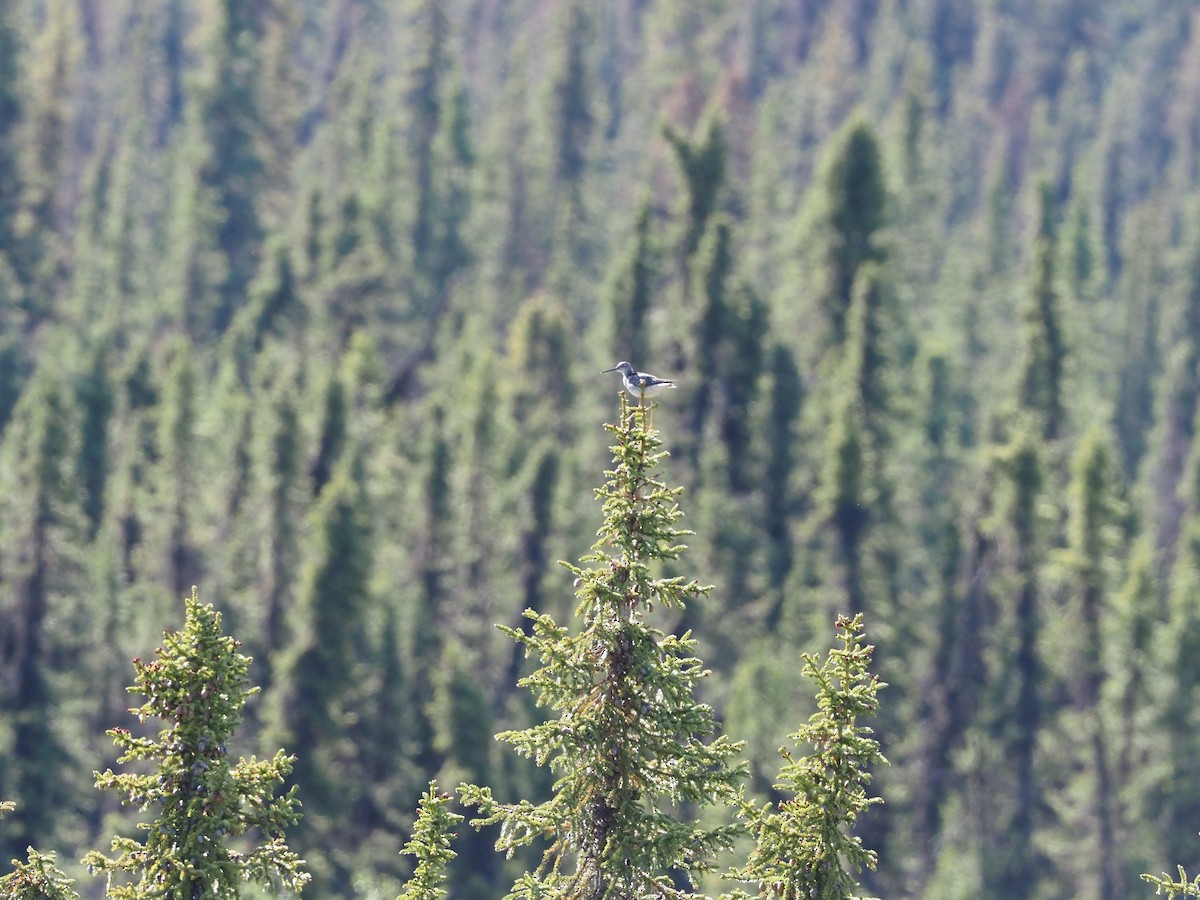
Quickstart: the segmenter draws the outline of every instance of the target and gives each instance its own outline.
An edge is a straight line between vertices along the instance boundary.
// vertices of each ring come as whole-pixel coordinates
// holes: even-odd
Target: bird
[[[656,377],[648,373],[637,373],[628,361],[621,361],[611,368],[604,370],[605,373],[616,371],[621,373],[624,387],[627,392],[644,404],[645,398],[658,393],[665,389],[673,389],[677,386],[673,381]]]

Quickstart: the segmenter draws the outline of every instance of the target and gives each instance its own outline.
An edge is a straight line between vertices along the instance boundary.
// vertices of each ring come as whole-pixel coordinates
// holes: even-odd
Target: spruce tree
[[[157,269],[158,261],[151,247],[155,236],[142,218],[146,201],[141,193],[149,164],[145,121],[140,117],[123,127],[113,129],[112,148],[93,174],[93,191],[88,200],[90,214],[86,230],[81,229],[78,240],[84,245],[77,251],[73,275],[76,309],[79,315],[125,327],[146,323],[160,314],[157,304],[144,302],[148,282]]]
[[[268,493],[262,530],[260,590],[263,606],[260,641],[265,651],[264,689],[270,687],[275,665],[274,654],[285,645],[286,616],[293,603],[295,574],[298,563],[298,518],[302,492],[301,479],[302,453],[299,417],[291,389],[285,386],[270,402],[270,423],[266,432],[261,463]]]
[[[789,750],[782,750],[785,761],[775,788],[786,796],[775,808],[748,806],[746,810],[756,842],[746,866],[731,873],[738,881],[757,882],[762,896],[843,900],[858,886],[856,874],[864,868],[875,869],[876,854],[852,833],[860,814],[883,799],[868,795],[872,766],[886,762],[869,727],[858,724],[860,719],[878,711],[877,692],[885,686],[868,669],[874,647],[866,644],[862,614],[838,617],[836,626],[840,647],[831,649],[825,661],[804,653],[803,673],[817,684],[817,710],[806,725],[788,737],[798,745],[812,745],[812,753],[796,759]]]
[[[151,36],[146,39],[163,58],[161,69],[157,74],[162,78],[162,96],[154,98],[154,128],[156,144],[161,147],[184,118],[186,103],[185,80],[185,62],[189,20],[185,0],[167,0],[153,22]]]
[[[685,265],[697,250],[711,218],[716,211],[720,191],[725,182],[728,150],[721,121],[713,110],[706,117],[694,137],[690,140],[669,127],[665,127],[663,133],[674,152],[684,183],[684,194],[681,212],[682,232],[680,243],[680,262]]]
[[[467,98],[453,67],[451,21],[446,0],[409,0],[402,7],[407,33],[416,39],[408,49],[409,69],[405,74],[406,142],[410,209],[406,223],[413,253],[415,313],[426,314],[442,301],[451,279],[471,258],[463,230],[469,213],[470,195],[466,188],[476,156],[470,138]]]
[[[477,155],[472,139],[469,96],[458,72],[447,86],[435,147],[439,163],[434,173],[437,216],[433,252],[428,261],[430,300],[429,313],[435,314],[445,309],[454,278],[468,268],[475,259],[474,247],[467,234],[474,196],[471,188]]]
[[[186,591],[190,585],[199,581],[201,559],[194,537],[198,483],[195,468],[199,454],[196,437],[200,384],[192,344],[184,337],[175,342],[164,386],[158,422],[157,449],[159,470],[153,487],[158,495],[158,511],[166,534],[158,534],[161,569],[155,573],[177,597]]]
[[[863,263],[854,284],[847,317],[843,364],[848,368],[847,376],[862,404],[864,420],[872,450],[878,457],[888,449],[887,417],[889,402],[887,379],[890,350],[886,340],[888,327],[886,303],[889,287],[885,282],[882,268],[874,263]]]
[[[544,614],[534,614],[533,634],[504,629],[540,659],[541,667],[522,681],[553,717],[530,728],[500,733],[497,737],[557,775],[552,798],[543,803],[498,801],[488,787],[469,785],[459,788],[464,801],[480,811],[472,826],[501,825],[497,849],[509,854],[544,839],[548,842],[540,864],[517,879],[510,897],[630,898],[691,896],[695,876],[712,868],[715,854],[728,848],[740,829],[733,825],[706,826],[694,817],[702,808],[735,804],[742,770],[732,764],[740,746],[717,732],[713,710],[695,699],[695,689],[705,673],[690,634],[668,635],[650,624],[651,609],[679,610],[708,591],[693,580],[659,575],[663,564],[680,558],[678,490],[658,479],[656,469],[666,455],[657,432],[647,427],[644,409],[630,406],[622,393],[618,423],[605,426],[614,436],[614,465],[598,494],[606,517],[595,545],[579,566],[566,566],[576,577],[580,630],[568,629]]]
[[[562,9],[561,18],[556,27],[558,33],[553,45],[561,49],[550,78],[552,94],[553,161],[552,182],[555,188],[567,191],[569,195],[567,202],[573,205],[580,203],[580,183],[587,170],[589,142],[593,131],[594,116],[589,95],[586,56],[592,29],[587,3],[571,2]],[[572,215],[564,224],[572,223],[576,217]]]
[[[576,326],[570,314],[559,300],[542,293],[526,301],[514,317],[508,335],[504,375],[501,385],[512,420],[519,424],[522,439],[516,443],[509,463],[514,472],[524,465],[533,448],[527,436],[540,433],[552,434],[563,444],[570,443],[573,433],[571,411],[575,397],[575,388],[572,376]]]
[[[530,461],[522,478],[522,507],[520,511],[521,524],[518,530],[518,573],[522,597],[522,609],[541,613],[545,608],[543,584],[548,563],[548,546],[552,537],[555,523],[555,501],[560,477],[561,461],[557,447],[547,446],[538,451]],[[519,643],[514,646],[508,674],[510,680],[515,681],[520,677],[524,655]],[[532,634],[532,620],[527,618],[518,625],[525,634]]]
[[[1164,248],[1166,226],[1155,207],[1146,207],[1130,217],[1126,245],[1123,249],[1124,263],[1114,292],[1119,306],[1121,345],[1117,348],[1114,426],[1126,476],[1132,478],[1143,465],[1160,474],[1174,471],[1179,462],[1169,463],[1151,451],[1148,439],[1157,419],[1165,424],[1166,416],[1155,416],[1156,395],[1166,384],[1159,376],[1165,366],[1159,340],[1165,305],[1162,297],[1166,265]],[[1186,453],[1185,442],[1181,443],[1174,453]],[[1186,418],[1175,423],[1180,427],[1189,428]],[[1156,546],[1170,548],[1170,543],[1159,542]],[[1167,359],[1175,355],[1168,351]]]
[[[1032,279],[1025,311],[1025,355],[1020,375],[1019,398],[1021,405],[1038,419],[1043,439],[1051,442],[1063,435],[1065,427],[1064,387],[1063,382],[1066,351],[1055,270],[1057,248],[1055,219],[1056,213],[1048,185],[1041,184],[1038,191],[1038,231],[1035,239]]]
[[[263,4],[210,0],[201,39],[203,62],[190,94],[176,210],[172,249],[176,255],[175,288],[182,322],[190,335],[199,340],[224,332],[241,304],[258,265],[263,235],[260,192],[265,182],[265,166],[262,154],[259,40],[262,33]]]
[[[331,479],[347,442],[348,415],[346,389],[341,374],[335,370],[329,374],[324,386],[319,434],[315,456],[310,467],[313,497],[320,496]]]
[[[25,75],[29,94],[24,113],[25,151],[22,157],[24,172],[21,212],[16,221],[20,249],[17,255],[18,269],[33,290],[28,296],[30,312],[37,318],[48,316],[63,279],[67,245],[64,239],[65,214],[60,195],[69,167],[74,109],[72,95],[81,53],[76,5],[57,0],[47,5],[45,25],[31,43]]]
[[[303,11],[289,3],[264,5],[260,14],[261,30],[259,43],[258,92],[264,101],[260,105],[262,131],[264,180],[268,189],[262,205],[264,221],[277,221],[286,217],[295,199],[292,177],[295,158],[305,143],[299,132],[306,112],[304,90],[306,86],[295,50],[306,23]]]
[[[16,235],[17,213],[21,199],[21,182],[18,169],[20,154],[18,126],[22,116],[20,86],[23,41],[17,23],[18,0],[3,0],[0,4],[0,270],[14,263],[12,259],[17,248]]]
[[[1170,578],[1166,619],[1155,624],[1151,642],[1155,652],[1150,660],[1151,676],[1152,717],[1148,726],[1155,737],[1147,751],[1146,765],[1156,776],[1137,798],[1142,809],[1157,824],[1156,845],[1162,859],[1178,864],[1179,881],[1173,882],[1165,874],[1160,878],[1142,876],[1169,896],[1200,896],[1200,877],[1189,882],[1184,870],[1196,871],[1200,861],[1194,826],[1200,806],[1197,742],[1197,685],[1200,679],[1200,511],[1200,442],[1193,442],[1184,479],[1186,503],[1174,566]]]
[[[1136,789],[1136,774],[1146,772],[1145,754],[1149,746],[1157,746],[1152,727],[1145,727],[1145,722],[1155,713],[1150,698],[1149,670],[1152,664],[1148,652],[1152,642],[1161,604],[1159,586],[1155,578],[1155,561],[1150,542],[1144,536],[1135,543],[1129,556],[1124,584],[1113,599],[1109,619],[1112,633],[1113,657],[1116,662],[1108,680],[1114,719],[1119,725],[1116,738],[1114,781],[1124,787],[1122,795]],[[1128,808],[1132,805],[1126,800],[1121,807]]]
[[[584,191],[585,179],[596,170],[589,166],[590,146],[595,124],[587,59],[594,30],[590,4],[573,0],[562,4],[551,46],[559,48],[550,64],[548,116],[550,171],[546,181],[552,206],[550,210],[554,243],[552,247],[548,286],[555,292],[570,290],[591,267],[588,252],[588,225]]]
[[[776,343],[771,350],[768,368],[766,451],[764,470],[764,528],[768,542],[766,559],[769,584],[774,594],[768,620],[770,627],[778,625],[784,603],[784,586],[795,562],[792,535],[796,488],[794,484],[797,450],[795,431],[804,400],[804,388],[792,352],[781,343]]]
[[[496,112],[480,143],[480,182],[483,186],[478,206],[477,229],[482,281],[499,297],[493,323],[512,314],[514,304],[525,298],[537,282],[544,263],[543,231],[530,208],[534,206],[531,185],[533,181],[531,126],[525,100],[528,87],[524,75],[519,70],[505,81],[495,98]]]
[[[963,492],[957,486],[963,462],[959,449],[958,412],[955,408],[956,369],[942,341],[927,341],[914,364],[912,405],[920,435],[908,462],[907,479],[898,479],[897,494],[903,503],[919,510],[910,521],[919,538],[913,548],[927,580],[920,598],[920,641],[928,649],[923,663],[915,661],[910,710],[923,724],[904,754],[911,761],[900,774],[912,785],[908,808],[915,833],[912,844],[920,848],[920,878],[931,876],[938,851],[937,832],[941,825],[942,803],[952,782],[952,747],[968,724],[971,691],[978,687],[952,669],[956,657],[977,652],[973,637],[965,633],[967,606],[960,581],[968,555],[967,535],[958,520],[965,518]],[[990,480],[990,473],[977,473],[972,483],[979,485]]]
[[[711,108],[690,138],[664,125],[663,134],[674,153],[683,188],[675,217],[677,224],[673,250],[676,285],[667,312],[672,320],[691,323],[666,349],[673,356],[672,366],[678,373],[687,368],[694,370],[693,389],[687,391],[683,401],[686,426],[684,459],[694,471],[699,468],[702,437],[712,402],[712,382],[720,377],[716,369],[716,342],[725,317],[723,309],[733,261],[729,222],[719,216],[719,203],[726,180],[728,150],[721,117]]]
[[[305,312],[300,300],[291,251],[282,239],[276,238],[267,242],[262,264],[255,278],[248,286],[246,303],[234,318],[231,337],[235,343],[235,356],[243,379],[248,376],[253,355],[261,351],[268,336],[273,333],[288,332],[287,324],[291,323],[292,328],[304,322]]]
[[[1192,237],[1183,277],[1183,294],[1179,299],[1178,320],[1165,322],[1163,342],[1151,352],[1163,353],[1163,372],[1157,383],[1158,399],[1153,409],[1157,416],[1154,455],[1146,473],[1153,493],[1151,515],[1157,526],[1156,541],[1168,555],[1167,570],[1180,537],[1181,522],[1186,510],[1183,482],[1188,462],[1187,455],[1194,444],[1198,412],[1200,408],[1200,234]],[[1193,226],[1200,229],[1200,221]]]
[[[124,804],[157,812],[153,821],[139,825],[146,838],[116,837],[112,842],[112,858],[94,850],[82,860],[90,870],[108,875],[106,896],[127,899],[197,900],[201,898],[238,898],[240,882],[253,882],[268,887],[277,882],[296,892],[309,880],[301,861],[286,845],[283,831],[300,817],[294,788],[279,797],[275,793],[291,770],[293,759],[280,750],[271,759],[230,759],[229,743],[241,721],[246,701],[257,692],[248,679],[249,658],[238,652],[238,642],[221,631],[221,616],[208,604],[201,604],[194,591],[187,601],[184,628],[166,634],[152,661],[134,660],[136,683],[128,690],[147,699],[131,711],[141,724],[158,719],[162,724],[154,736],[142,736],[122,727],[108,731],[122,752],[119,762],[133,764],[133,771],[96,773],[96,787],[119,794]]]
[[[1034,837],[1042,809],[1038,792],[1037,746],[1044,716],[1041,688],[1044,667],[1038,647],[1043,615],[1039,571],[1041,536],[1037,504],[1043,488],[1043,468],[1036,440],[1025,425],[1019,425],[1010,442],[998,450],[999,461],[1008,482],[1003,514],[1010,545],[1010,563],[1013,580],[1004,623],[1010,641],[1002,649],[1005,659],[994,662],[998,669],[993,675],[1001,693],[992,732],[1008,769],[991,774],[1000,776],[998,790],[1007,792],[1011,804],[1001,821],[985,872],[985,884],[1000,896],[1022,898],[1036,896],[1045,858]]]
[[[435,404],[430,411],[417,474],[412,483],[414,495],[408,504],[413,521],[413,570],[411,604],[408,624],[409,648],[410,695],[414,714],[409,730],[417,763],[430,775],[435,774],[441,764],[441,754],[435,749],[433,715],[433,680],[441,665],[449,634],[452,611],[450,607],[453,548],[451,504],[453,497],[449,478],[454,459],[442,408]]]
[[[89,539],[95,537],[105,511],[107,483],[110,473],[110,445],[109,430],[116,403],[116,389],[111,376],[113,350],[106,339],[91,351],[91,360],[86,372],[78,378],[75,388],[75,399],[81,413],[80,440],[77,455],[76,467],[82,493],[81,505],[87,518]]]
[[[650,309],[657,262],[657,251],[651,234],[652,212],[648,201],[643,200],[638,209],[628,247],[615,259],[602,294],[602,302],[608,317],[606,341],[609,350],[608,357],[615,359],[642,360],[647,358],[649,351],[646,332],[646,324]]]
[[[57,868],[55,854],[42,854],[31,847],[27,851],[27,861],[23,863],[17,859],[12,860],[13,871],[0,879],[0,899],[5,900],[78,900],[78,894],[70,887],[74,880],[68,878]],[[15,803],[7,801],[0,801],[0,818],[14,809]]]
[[[840,369],[830,385],[832,414],[827,433],[827,452],[822,488],[824,509],[836,537],[835,570],[850,611],[861,611],[872,598],[867,596],[867,583],[874,580],[876,601],[892,599],[896,594],[897,551],[892,533],[881,526],[894,523],[893,487],[884,468],[890,451],[890,421],[885,383],[887,355],[882,346],[881,306],[886,288],[880,282],[879,266],[865,262],[860,268],[846,322]]]
[[[458,855],[450,847],[454,834],[452,830],[464,817],[449,810],[451,795],[439,792],[436,781],[432,781],[420,802],[412,839],[405,846],[403,852],[416,858],[417,862],[414,874],[397,900],[441,900],[445,895],[446,865]]]
[[[433,701],[429,706],[434,732],[434,749],[443,760],[440,778],[479,784],[488,783],[493,774],[495,703],[480,675],[478,657],[457,642],[448,646],[443,653],[432,683]],[[493,835],[489,832],[472,831],[460,837],[456,845],[463,863],[450,873],[452,893],[461,900],[495,897],[499,861],[492,847]]]
[[[273,668],[273,694],[267,731],[270,740],[289,745],[298,755],[293,782],[304,787],[308,812],[296,835],[297,843],[309,858],[315,889],[324,895],[348,888],[353,840],[334,840],[333,825],[348,817],[360,795],[370,787],[361,780],[361,755],[351,729],[355,708],[362,703],[366,687],[363,672],[364,623],[373,558],[370,521],[361,463],[351,457],[341,464],[311,512],[311,536],[291,618],[291,643]]]
[[[0,650],[0,742],[0,788],[18,800],[17,814],[0,826],[0,851],[14,854],[48,836],[65,814],[69,795],[69,755],[62,731],[54,725],[59,699],[52,659],[66,648],[61,627],[66,611],[60,597],[67,573],[69,546],[74,543],[73,486],[69,476],[70,428],[67,407],[56,375],[38,373],[21,398],[5,443],[6,544],[4,554],[7,588],[0,601],[4,624]]]
[[[826,455],[819,499],[823,518],[832,532],[832,566],[840,597],[851,612],[861,612],[867,602],[863,574],[863,540],[870,523],[871,505],[868,501],[869,480],[866,469],[866,446],[861,402],[852,387],[843,384],[834,400],[835,406],[826,438]]]
[[[911,805],[915,833],[913,842],[921,849],[924,879],[933,878],[939,855],[954,853],[950,812],[956,792],[962,789],[962,776],[955,763],[985,707],[984,699],[988,674],[984,650],[993,640],[997,585],[986,576],[996,569],[999,543],[996,532],[998,460],[990,455],[973,479],[975,495],[965,513],[962,527],[952,520],[944,525],[941,579],[933,615],[930,658],[914,693],[917,712],[924,724],[914,746],[908,750],[913,781]]]
[[[764,365],[762,345],[767,328],[767,310],[753,289],[736,277],[732,224],[723,214],[715,214],[711,220],[692,259],[691,274],[697,308],[688,351],[694,389],[687,392],[689,409],[686,421],[691,445],[688,460],[695,469],[705,466],[702,449],[715,450],[710,440],[715,436],[722,445],[723,464],[714,470],[721,480],[706,487],[727,489],[736,496],[749,493],[752,456],[750,408],[757,396]]]
[[[750,410],[759,396],[760,385],[767,363],[764,347],[770,327],[767,307],[752,287],[744,283],[737,283],[725,307],[725,326],[721,352],[721,371],[723,375],[717,394],[718,433],[725,446],[728,459],[727,473],[730,488],[734,494],[746,494],[756,483],[752,469],[756,439]]]
[[[435,168],[438,162],[435,151],[435,142],[441,121],[448,64],[449,21],[444,0],[410,0],[405,9],[412,34],[420,36],[420,43],[409,56],[405,101],[410,113],[408,125],[408,145],[411,169],[413,208],[410,236],[418,267],[425,268],[436,244],[438,206],[435,190]]]
[[[0,897],[4,900],[77,900],[78,895],[71,887],[75,880],[66,877],[57,867],[55,854],[42,854],[30,847],[26,863],[13,859],[15,869],[10,874],[0,878]]]
[[[690,361],[695,373],[696,386],[690,397],[691,409],[687,419],[687,426],[693,449],[689,462],[694,466],[698,465],[701,446],[714,401],[714,391],[721,376],[719,353],[727,324],[727,296],[733,263],[730,224],[724,217],[717,216],[706,231],[695,253],[691,270],[697,295],[698,313],[690,348]]]
[[[1089,894],[1101,900],[1114,900],[1117,896],[1117,810],[1110,749],[1111,736],[1100,703],[1109,664],[1104,642],[1108,602],[1106,578],[1112,555],[1109,533],[1120,511],[1114,502],[1112,481],[1114,465],[1106,443],[1094,429],[1083,436],[1075,456],[1070,487],[1071,517],[1069,536],[1069,558],[1073,572],[1071,622],[1077,637],[1074,652],[1069,652],[1072,670],[1069,677],[1075,707],[1079,715],[1077,729],[1086,739],[1086,748],[1080,752],[1080,761],[1090,783],[1090,795],[1084,807],[1082,832],[1087,834],[1091,860],[1086,869],[1095,880]],[[1076,843],[1070,852],[1077,855],[1081,847]]]
[[[1143,790],[1139,805],[1156,827],[1156,845],[1162,859],[1194,871],[1200,863],[1200,844],[1196,839],[1194,824],[1200,816],[1200,748],[1200,707],[1197,702],[1200,679],[1200,517],[1193,506],[1183,523],[1175,563],[1168,582],[1166,615],[1155,623],[1150,645],[1153,649],[1149,662],[1152,717],[1148,727],[1156,737],[1148,751],[1147,767],[1156,774]],[[1193,476],[1200,475],[1200,445],[1194,445],[1190,466]],[[1190,500],[1190,505],[1200,499],[1199,491]],[[1200,478],[1188,478],[1199,487]]]
[[[323,221],[314,224],[314,246],[317,264],[308,275],[311,283],[309,306],[317,315],[316,335],[339,351],[347,348],[357,330],[376,324],[383,293],[392,284],[388,272],[389,262],[367,207],[367,198],[383,190],[352,183],[339,188],[314,188],[314,200],[330,199],[326,208],[317,210]]]
[[[840,347],[846,338],[853,291],[861,267],[870,262],[883,262],[885,251],[880,239],[880,233],[885,223],[887,198],[879,145],[873,128],[863,120],[853,120],[833,140],[818,174],[820,186],[815,214],[815,238],[819,247],[817,311],[825,331],[819,353],[831,346]]]
[[[462,546],[463,589],[474,598],[473,609],[477,611],[468,618],[477,627],[476,640],[486,643],[492,635],[487,605],[497,601],[496,574],[504,569],[512,555],[505,549],[511,536],[490,526],[501,509],[501,493],[495,490],[496,480],[507,464],[495,448],[507,445],[509,438],[506,427],[511,422],[499,407],[496,358],[491,351],[485,349],[467,368],[469,372],[463,385],[466,402],[463,410],[461,463],[455,468],[465,527]]]

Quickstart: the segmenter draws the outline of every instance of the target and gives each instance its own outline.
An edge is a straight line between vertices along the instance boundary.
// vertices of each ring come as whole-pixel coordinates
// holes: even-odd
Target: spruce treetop
[[[57,868],[55,854],[42,854],[30,847],[28,851],[28,860],[25,864],[13,859],[14,871],[0,879],[0,897],[4,900],[78,900],[78,895],[71,886],[74,882]]]
[[[27,862],[23,863],[16,859],[11,860],[15,870],[0,879],[0,899],[5,900],[78,900],[78,895],[70,886],[74,881],[68,878],[55,866],[55,854],[41,854],[30,846]],[[15,803],[10,801],[0,801],[0,818],[15,809]]]
[[[432,781],[420,800],[413,838],[405,845],[403,852],[417,858],[415,873],[397,900],[439,900],[447,894],[444,887],[446,865],[458,855],[450,848],[455,826],[463,820],[462,816],[449,811],[451,796],[438,790],[437,781]]]
[[[142,723],[156,718],[165,723],[154,737],[137,736],[122,727],[108,730],[122,752],[119,763],[152,764],[148,773],[96,773],[96,787],[118,793],[125,804],[158,811],[155,820],[137,826],[146,833],[144,841],[119,836],[112,841],[112,859],[94,850],[82,860],[92,870],[109,874],[108,896],[125,900],[217,898],[236,898],[241,880],[270,885],[274,879],[297,892],[308,880],[300,861],[284,842],[283,830],[300,818],[295,788],[277,798],[274,791],[291,771],[292,759],[280,751],[271,760],[241,759],[235,764],[229,760],[228,742],[241,721],[244,704],[258,689],[248,684],[249,658],[238,652],[238,642],[222,633],[220,614],[198,600],[195,590],[186,602],[186,620],[183,630],[166,634],[152,661],[135,660],[136,683],[127,690],[147,698],[145,703],[129,711]],[[245,852],[233,849],[229,843],[257,832],[265,841]],[[113,882],[116,873],[130,873],[138,881],[122,885]]]
[[[521,682],[554,717],[529,729],[500,733],[497,737],[559,775],[552,798],[542,804],[497,802],[489,789],[470,785],[459,788],[465,802],[482,811],[471,825],[501,824],[497,848],[507,853],[544,839],[547,846],[540,865],[517,881],[510,897],[632,898],[692,896],[687,877],[712,869],[714,854],[728,848],[740,829],[735,825],[704,827],[691,816],[701,807],[737,804],[742,770],[732,762],[742,746],[716,733],[713,711],[695,698],[696,684],[706,675],[690,635],[673,636],[649,625],[646,617],[655,604],[679,609],[708,590],[685,577],[656,577],[655,567],[682,554],[679,493],[657,478],[656,467],[666,456],[657,432],[647,426],[645,408],[631,405],[622,394],[618,424],[605,426],[614,435],[613,466],[597,495],[603,504],[604,521],[582,567],[564,564],[575,575],[581,628],[574,634],[545,615],[527,614],[534,620],[532,634],[503,629],[541,659],[541,667]]]
[[[812,753],[796,759],[789,750],[782,751],[785,760],[776,789],[791,796],[773,808],[748,806],[746,810],[757,843],[746,866],[731,873],[736,880],[758,882],[764,895],[788,898],[811,897],[826,900],[842,900],[851,896],[857,885],[856,874],[864,868],[875,869],[876,857],[852,832],[860,814],[883,799],[868,795],[872,766],[886,762],[870,729],[857,723],[860,718],[878,711],[877,692],[886,686],[867,670],[874,648],[864,642],[863,615],[839,616],[835,626],[841,646],[831,649],[824,661],[805,653],[803,673],[817,684],[817,710],[806,725],[788,737],[798,745],[811,745]],[[732,898],[747,897],[739,891]]]

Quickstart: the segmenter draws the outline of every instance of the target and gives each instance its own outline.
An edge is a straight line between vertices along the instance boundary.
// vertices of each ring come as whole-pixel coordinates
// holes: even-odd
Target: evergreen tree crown
[[[742,746],[719,735],[712,709],[695,698],[695,686],[706,674],[689,633],[672,636],[646,621],[655,604],[680,609],[709,590],[681,576],[657,577],[655,567],[681,555],[679,492],[657,478],[656,467],[666,456],[657,432],[648,427],[645,408],[631,406],[622,393],[618,424],[605,426],[614,435],[613,466],[597,495],[603,504],[604,522],[583,567],[564,564],[575,575],[582,630],[575,634],[546,615],[533,614],[533,633],[503,629],[541,659],[541,667],[520,682],[557,716],[531,728],[501,733],[496,737],[559,775],[552,798],[542,804],[497,802],[490,789],[469,785],[459,789],[465,802],[482,811],[470,824],[502,826],[497,848],[509,854],[544,837],[549,842],[540,866],[517,881],[511,897],[691,897],[686,876],[711,870],[715,854],[730,847],[740,828],[736,825],[704,826],[687,816],[693,809],[737,802],[742,769],[732,762]]]
[[[293,758],[280,751],[270,760],[248,759],[230,761],[228,743],[240,723],[245,702],[257,691],[247,680],[250,658],[238,652],[238,642],[221,632],[221,616],[209,604],[201,604],[194,590],[187,602],[184,629],[166,635],[153,660],[135,660],[136,683],[127,690],[147,698],[143,704],[130,710],[140,723],[156,719],[165,723],[154,737],[136,735],[124,727],[108,731],[121,751],[120,763],[150,763],[150,773],[96,773],[96,787],[120,794],[123,804],[158,811],[154,821],[137,826],[147,834],[143,842],[127,837],[113,838],[111,858],[93,850],[82,860],[90,869],[109,875],[108,896],[121,900],[219,898],[237,898],[240,880],[270,885],[275,879],[296,892],[309,880],[298,857],[285,844],[283,830],[300,818],[294,788],[278,798],[274,792],[291,770]],[[231,841],[259,832],[265,841],[246,852],[233,849]],[[133,874],[138,881],[122,885],[111,883],[115,873]]]

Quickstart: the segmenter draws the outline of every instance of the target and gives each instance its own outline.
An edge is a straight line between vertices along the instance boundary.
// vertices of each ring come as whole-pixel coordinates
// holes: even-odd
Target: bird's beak
[[[603,370],[601,374],[610,372],[618,370],[616,366],[615,366],[608,369]]]

